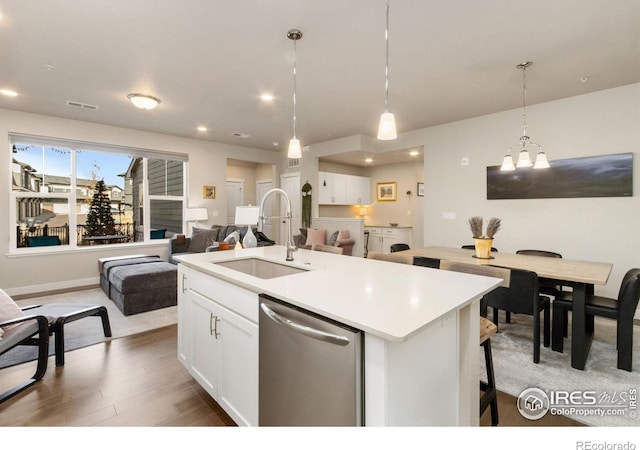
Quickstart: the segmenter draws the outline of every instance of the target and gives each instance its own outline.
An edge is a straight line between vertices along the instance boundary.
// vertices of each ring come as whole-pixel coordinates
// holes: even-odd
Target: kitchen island
[[[364,396],[363,423],[368,426],[465,426],[478,424],[479,380],[479,299],[503,280],[453,272],[304,250],[294,252],[294,262],[285,262],[286,249],[283,245],[179,256],[178,301],[178,357],[194,377],[239,425],[258,425],[258,294],[265,294],[364,332]],[[245,259],[280,263],[286,270],[268,279],[264,275],[225,266],[218,263]]]

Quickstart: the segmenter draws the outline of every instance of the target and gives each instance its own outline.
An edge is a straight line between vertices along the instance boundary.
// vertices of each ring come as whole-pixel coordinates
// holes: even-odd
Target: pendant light
[[[529,61],[515,66],[522,71],[523,77],[523,105],[522,109],[523,125],[523,132],[518,144],[510,147],[506,155],[504,156],[502,165],[500,170],[505,171],[511,171],[517,168],[533,167],[534,169],[549,168],[550,166],[545,154],[540,145],[531,141],[526,131],[526,69],[533,64]],[[538,148],[535,164],[532,164],[527,146],[534,146]],[[511,151],[515,146],[520,147],[517,163],[514,165]]]
[[[289,143],[288,152],[288,158],[296,159],[301,158],[301,145],[299,140],[296,136],[296,80],[297,70],[296,61],[297,57],[296,48],[296,42],[304,36],[301,31],[296,29],[292,29],[287,32],[287,37],[293,41],[294,54],[293,65],[293,136]]]
[[[386,1],[386,29],[385,33],[386,49],[386,60],[385,83],[385,110],[380,119],[377,139],[381,140],[392,140],[397,138],[397,134],[394,115],[390,112],[388,107],[389,101],[389,6],[389,0]]]

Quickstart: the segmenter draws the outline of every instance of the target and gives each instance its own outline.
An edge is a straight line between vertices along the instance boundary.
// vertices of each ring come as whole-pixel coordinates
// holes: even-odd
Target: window
[[[10,219],[16,226],[16,233],[11,239],[13,248],[40,246],[62,246],[75,248],[98,245],[144,242],[153,239],[169,238],[174,234],[183,232],[183,211],[186,204],[185,190],[186,155],[169,153],[164,160],[164,153],[145,150],[58,140],[30,136],[12,135],[12,183],[11,194],[16,207]]]

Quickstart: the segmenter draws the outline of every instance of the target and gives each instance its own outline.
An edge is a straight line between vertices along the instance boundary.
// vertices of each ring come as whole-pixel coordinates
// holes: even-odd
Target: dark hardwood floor
[[[177,327],[174,325],[67,352],[65,367],[55,367],[54,359],[50,356],[48,372],[40,382],[0,405],[0,426],[63,426],[144,427],[155,426],[174,427],[235,425],[230,418],[192,378],[178,360],[176,354]],[[548,415],[538,421],[528,421],[517,412],[515,397],[500,393],[498,397],[500,426],[572,426],[581,424],[566,418]],[[0,370],[0,392],[33,375],[35,363],[27,363]],[[481,419],[481,425],[490,425],[490,415],[488,409]]]

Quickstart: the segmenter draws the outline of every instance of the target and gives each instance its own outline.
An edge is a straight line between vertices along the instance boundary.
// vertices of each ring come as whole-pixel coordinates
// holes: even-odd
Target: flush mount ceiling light
[[[297,40],[301,39],[303,35],[301,31],[296,29],[292,29],[287,32],[287,37],[293,41],[294,56],[293,63],[293,136],[289,143],[288,152],[288,158],[297,159],[301,158],[301,145],[299,140],[296,136],[296,78],[297,72],[296,61],[297,57],[296,48],[296,44]]]
[[[157,98],[152,96],[136,93],[127,94],[127,98],[137,107],[141,109],[150,110],[155,108],[161,101]]]
[[[511,171],[517,168],[531,167],[532,164],[527,146],[532,146],[537,147],[537,154],[535,164],[533,164],[533,169],[549,168],[550,166],[545,154],[539,144],[532,142],[527,134],[526,129],[526,69],[533,64],[529,61],[515,66],[522,71],[523,77],[523,105],[522,109],[523,125],[523,131],[519,143],[509,148],[506,155],[504,156],[502,165],[500,170],[505,171]],[[517,146],[521,148],[516,165],[514,167],[513,159],[511,155],[511,150]]]
[[[0,94],[10,97],[15,97],[18,95],[17,92],[14,91],[9,89],[0,89]]]
[[[385,88],[385,109],[383,114],[381,115],[379,125],[378,134],[377,138],[380,140],[392,140],[397,138],[396,128],[394,115],[389,110],[389,32],[389,1],[387,0],[386,5],[386,28],[385,32],[386,52]]]

